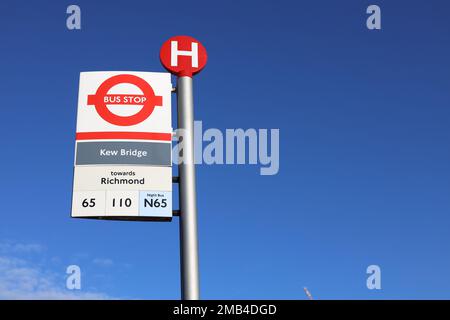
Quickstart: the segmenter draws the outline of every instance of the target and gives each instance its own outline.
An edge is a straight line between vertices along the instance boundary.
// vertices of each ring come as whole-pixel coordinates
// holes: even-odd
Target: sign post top
[[[162,46],[160,52],[160,60],[162,64],[169,72],[178,76],[186,76],[191,77],[201,71],[205,67],[207,60],[207,52],[203,45],[197,40],[188,36],[174,36],[166,41]]]

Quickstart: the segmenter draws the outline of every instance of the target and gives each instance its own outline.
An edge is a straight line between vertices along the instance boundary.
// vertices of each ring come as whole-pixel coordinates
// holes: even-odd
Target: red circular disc
[[[95,107],[97,112],[103,119],[112,124],[120,126],[128,126],[135,125],[142,122],[150,116],[154,109],[156,104],[155,94],[151,86],[143,79],[134,75],[123,74],[114,76],[106,80],[100,85],[95,94],[96,98]],[[108,108],[103,98],[107,95],[109,90],[114,86],[123,83],[135,84],[143,93],[146,99],[141,110],[136,114],[129,116],[122,116],[112,113]]]
[[[207,62],[207,52],[203,45],[197,40],[188,36],[174,36],[166,41],[162,46],[160,52],[160,60],[162,64],[169,72],[178,76],[187,76],[191,77],[201,71],[205,66]]]

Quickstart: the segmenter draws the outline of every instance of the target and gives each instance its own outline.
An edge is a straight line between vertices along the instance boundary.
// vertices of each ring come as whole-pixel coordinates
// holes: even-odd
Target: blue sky
[[[316,299],[450,299],[450,232],[450,82],[449,1],[206,1],[77,1],[82,13],[82,30],[66,30],[66,7],[73,3],[57,1],[20,2],[4,1],[0,4],[1,135],[0,212],[0,297],[60,296],[165,299],[179,299],[178,218],[171,223],[151,223],[75,220],[70,217],[78,80],[80,71],[111,70],[164,71],[158,59],[160,45],[172,35],[187,34],[201,40],[210,54],[206,69],[195,78],[195,119],[203,121],[204,128],[280,128],[280,172],[274,176],[260,176],[258,165],[197,166],[201,285],[201,297],[207,299],[306,299],[303,289],[306,285]],[[82,267],[82,291],[75,294],[65,289],[65,268],[72,263]],[[382,30],[371,31],[366,28],[366,7],[372,3],[382,7]],[[372,264],[381,266],[382,290],[366,289],[366,267]]]

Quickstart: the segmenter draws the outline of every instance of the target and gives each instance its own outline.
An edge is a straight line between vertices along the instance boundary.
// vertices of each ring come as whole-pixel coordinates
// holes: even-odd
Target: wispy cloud
[[[107,267],[111,266],[115,263],[110,259],[100,258],[96,258],[92,261],[92,263],[98,266]]]
[[[5,243],[0,243],[0,299],[11,299],[40,300],[49,299],[53,300],[98,299],[113,299],[109,295],[99,292],[94,292],[82,290],[69,290],[65,287],[67,275],[64,272],[58,273],[45,267],[45,264],[35,262],[36,259],[30,258],[31,254],[42,252],[44,247],[36,244],[24,244],[7,242]]]
[[[0,242],[0,253],[11,253],[15,254],[20,253],[18,254],[27,253],[40,253],[44,251],[45,247],[39,244],[34,243],[28,244],[19,243],[11,241]]]

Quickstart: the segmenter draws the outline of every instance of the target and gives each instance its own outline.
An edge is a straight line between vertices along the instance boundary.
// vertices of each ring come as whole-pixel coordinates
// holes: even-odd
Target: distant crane
[[[313,300],[313,298],[311,294],[307,288],[308,287],[304,287],[304,289],[305,293],[309,300]]]

